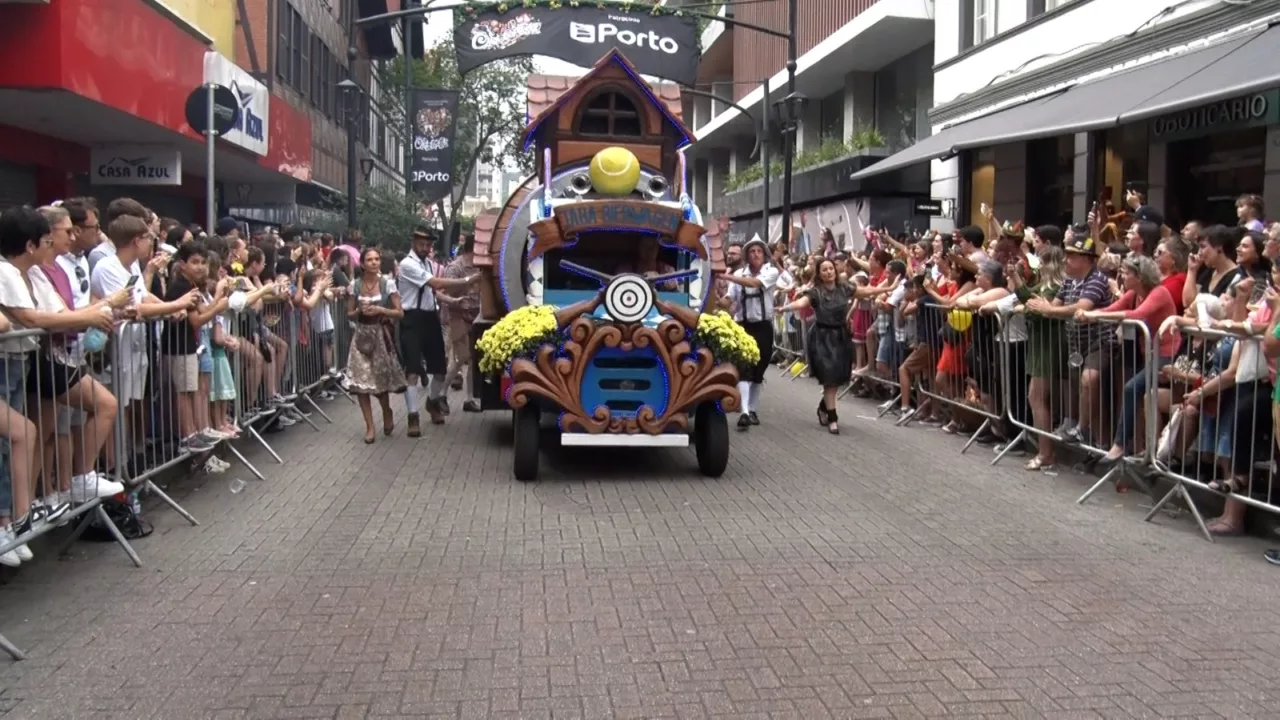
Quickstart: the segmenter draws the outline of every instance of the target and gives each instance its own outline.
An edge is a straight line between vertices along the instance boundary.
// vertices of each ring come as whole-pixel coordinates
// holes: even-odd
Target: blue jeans
[[[6,403],[19,414],[24,413],[26,392],[27,356],[0,355],[0,400]],[[10,451],[8,439],[0,438],[0,515],[9,515],[13,504],[12,479],[10,472]],[[25,512],[27,508],[20,508],[18,514]]]
[[[1121,414],[1116,429],[1114,444],[1123,448],[1127,451],[1133,447],[1132,436],[1136,428],[1136,416],[1140,404],[1144,401],[1147,389],[1147,381],[1145,366],[1138,368],[1135,374],[1126,383],[1123,389]],[[1157,371],[1172,362],[1173,358],[1159,358],[1157,365]]]

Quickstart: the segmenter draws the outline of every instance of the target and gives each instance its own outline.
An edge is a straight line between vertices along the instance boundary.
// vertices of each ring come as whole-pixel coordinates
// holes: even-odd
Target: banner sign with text
[[[552,57],[583,67],[591,67],[615,46],[642,75],[654,76],[686,85],[696,84],[699,57],[697,21],[694,17],[644,12],[627,12],[620,9],[564,6],[557,8],[536,6],[499,13],[496,9],[479,12],[467,18],[454,32],[458,69],[464,73],[495,60],[516,56],[537,55]]]
[[[457,91],[432,89],[414,89],[411,94],[412,146],[410,169],[411,189],[428,205],[450,194],[453,184],[451,177],[458,97]]]

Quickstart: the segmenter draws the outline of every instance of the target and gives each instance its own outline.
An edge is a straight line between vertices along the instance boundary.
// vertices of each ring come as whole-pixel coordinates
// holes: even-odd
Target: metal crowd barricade
[[[803,349],[804,337],[799,316],[793,313],[787,313],[773,318],[774,332],[774,344],[772,361],[781,369],[783,374],[793,374],[792,369],[797,360],[802,363],[806,361]]]
[[[855,365],[852,379],[839,394],[837,400],[857,390],[878,387],[885,389],[892,394],[890,398],[881,402],[877,409],[877,418],[882,417],[891,411],[901,398],[903,391],[898,380],[898,369],[909,351],[904,345],[897,340],[891,319],[887,333],[883,336],[876,332],[876,341],[873,347],[869,337],[863,346],[866,350],[866,364],[859,368],[857,362],[857,353],[855,348]],[[878,359],[882,355],[887,359],[883,364]]]
[[[102,505],[103,497],[119,489],[121,450],[119,442],[112,444],[112,433],[118,418],[114,397],[96,381],[81,361],[77,335],[53,335],[36,329],[0,334],[0,382],[5,390],[0,405],[0,486],[9,494],[0,501],[0,516],[7,520],[0,543],[0,563],[14,566],[33,559],[29,544],[58,528],[75,523],[74,531],[57,553],[61,557],[92,523],[108,531],[136,566],[142,565],[137,553],[108,516]],[[16,660],[25,659],[23,652],[0,634],[0,648]]]
[[[1226,498],[1229,511],[1233,502],[1277,514],[1274,409],[1272,397],[1274,363],[1266,358],[1262,333],[1268,328],[1260,321],[1248,336],[1194,327],[1183,330],[1180,356],[1160,374],[1161,386],[1152,396],[1162,425],[1153,428],[1151,463],[1156,472],[1173,482],[1173,486],[1157,501],[1145,518],[1149,521],[1174,498],[1180,498],[1195,519],[1203,535],[1212,542],[1213,538],[1190,492],[1190,487]],[[1236,526],[1243,526],[1243,507]]]
[[[1008,414],[1001,396],[1009,397],[1009,390],[1001,378],[1005,360],[999,348],[1006,325],[1002,316],[927,305],[918,310],[917,327],[924,326],[920,335],[936,348],[935,367],[932,377],[918,378],[914,389],[922,405],[926,402],[939,405],[949,411],[951,425],[957,433],[976,422],[978,428],[966,433],[970,436],[960,452],[965,453],[995,424],[1003,422]],[[907,424],[917,419],[916,413],[902,418],[899,424]],[[1017,440],[1006,444],[1005,453],[1015,446]],[[882,413],[892,408],[882,408]]]

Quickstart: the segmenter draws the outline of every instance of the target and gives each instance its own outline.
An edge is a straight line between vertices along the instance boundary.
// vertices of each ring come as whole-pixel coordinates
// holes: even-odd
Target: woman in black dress
[[[850,381],[854,356],[848,321],[852,301],[858,293],[849,283],[840,281],[834,260],[824,257],[818,263],[816,283],[794,301],[776,309],[779,314],[809,308],[814,309],[815,319],[807,338],[808,360],[811,373],[823,387],[823,397],[819,404],[817,413],[820,423],[827,425],[830,434],[839,434],[836,401],[839,390]]]

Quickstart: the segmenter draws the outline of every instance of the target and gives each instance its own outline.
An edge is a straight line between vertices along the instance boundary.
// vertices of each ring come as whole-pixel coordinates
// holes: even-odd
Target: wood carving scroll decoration
[[[561,427],[564,432],[650,434],[688,430],[688,412],[701,403],[719,401],[723,411],[732,412],[740,407],[741,399],[737,390],[738,371],[731,363],[717,363],[710,350],[690,345],[686,322],[669,319],[654,329],[640,324],[614,325],[579,314],[569,325],[566,339],[562,347],[542,346],[533,359],[523,358],[511,362],[512,385],[508,402],[515,408],[523,407],[536,395],[562,408]],[[608,407],[585,408],[582,404],[582,380],[591,359],[601,348],[616,348],[626,351],[643,348],[651,349],[664,365],[668,381],[668,401],[662,415],[645,405],[633,416],[614,417]]]

